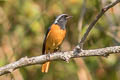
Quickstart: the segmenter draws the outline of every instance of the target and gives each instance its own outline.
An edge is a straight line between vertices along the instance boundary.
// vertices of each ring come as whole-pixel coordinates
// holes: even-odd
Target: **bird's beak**
[[[68,17],[65,18],[68,19],[72,18],[72,16],[68,16]]]

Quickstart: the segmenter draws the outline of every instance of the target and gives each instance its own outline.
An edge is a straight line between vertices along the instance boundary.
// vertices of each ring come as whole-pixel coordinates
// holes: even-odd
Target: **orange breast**
[[[46,53],[51,52],[59,46],[62,42],[65,37],[66,32],[67,31],[62,29],[57,25],[53,24],[51,27],[50,31],[47,36],[46,41],[46,51],[47,49]],[[50,51],[49,52],[49,50],[50,50]]]

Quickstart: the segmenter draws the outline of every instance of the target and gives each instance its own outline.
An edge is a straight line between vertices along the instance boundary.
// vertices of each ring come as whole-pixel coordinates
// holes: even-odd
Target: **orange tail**
[[[47,62],[43,64],[42,67],[42,72],[46,72],[47,73],[49,68],[50,62]]]

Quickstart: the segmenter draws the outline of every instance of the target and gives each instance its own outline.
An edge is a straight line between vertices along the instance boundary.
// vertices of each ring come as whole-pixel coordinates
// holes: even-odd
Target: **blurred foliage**
[[[60,14],[65,13],[70,15],[74,17],[69,21],[68,20],[67,29],[67,33],[66,38],[63,43],[64,46],[61,47],[62,50],[71,50],[77,45],[78,41],[78,36],[80,35],[82,36],[85,32],[92,20],[95,19],[96,15],[99,13],[101,8],[114,0],[107,0],[109,1],[104,0],[0,0],[0,66],[2,66],[9,63],[17,60],[25,56],[31,57],[40,55],[43,41],[45,33],[48,27],[53,23],[55,18]],[[41,65],[35,65],[21,68],[18,72],[16,71],[12,74],[15,79],[16,80],[70,80],[120,80],[120,55],[111,55],[107,58],[99,57],[89,57],[83,58],[84,63],[80,63],[79,60],[72,60],[68,63],[61,61],[53,61],[50,67],[49,73],[45,74],[41,73]],[[85,49],[92,49],[105,47],[109,46],[118,45],[120,44],[120,25],[119,21],[120,17],[120,5],[118,5],[113,8],[112,8],[99,20],[95,26],[91,31],[85,43],[84,48]],[[78,23],[79,23],[82,12],[84,11],[82,5],[84,5],[84,1],[85,1],[85,10],[86,8],[82,21],[82,29],[80,34]],[[10,76],[4,76],[0,78],[0,80],[12,80],[8,78],[6,78]],[[83,74],[81,71],[83,68],[86,74]],[[92,78],[88,79],[88,77],[89,76]]]

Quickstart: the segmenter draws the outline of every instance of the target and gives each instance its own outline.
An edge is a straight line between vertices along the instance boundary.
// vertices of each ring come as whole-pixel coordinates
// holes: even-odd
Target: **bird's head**
[[[55,20],[54,24],[58,24],[62,29],[65,29],[65,26],[68,20],[69,19],[73,16],[69,16],[68,14],[62,14],[58,16]]]

